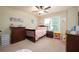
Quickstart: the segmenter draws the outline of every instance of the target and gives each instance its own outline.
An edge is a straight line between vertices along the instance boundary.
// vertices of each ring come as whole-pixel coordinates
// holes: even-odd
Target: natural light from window
[[[44,21],[44,25],[48,26],[48,31],[59,32],[60,32],[60,16],[54,16],[50,18],[45,18]]]

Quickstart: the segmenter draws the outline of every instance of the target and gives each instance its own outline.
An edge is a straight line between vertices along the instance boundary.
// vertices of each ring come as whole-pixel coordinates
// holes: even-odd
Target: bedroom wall
[[[10,19],[9,21],[10,17],[14,16],[17,17],[21,17],[23,21],[22,26],[25,26],[27,28],[34,28],[38,25],[42,25],[44,23],[43,19],[44,20],[42,16],[41,18],[37,17],[37,18],[31,14],[27,12],[23,12],[19,10],[14,9],[6,7],[0,7],[0,30],[4,31],[8,31],[10,24]],[[77,7],[71,7],[71,8],[67,10],[69,11],[63,11],[55,13],[53,13],[50,15],[47,16],[51,17],[56,15],[60,15],[62,20],[63,19],[64,19],[65,16],[66,18],[66,23],[67,21],[66,25],[66,29],[71,28],[72,28],[73,24],[77,24],[75,25],[79,24],[77,23],[78,21],[77,16],[78,18],[77,13]],[[61,29],[62,29],[62,22],[61,24]],[[76,22],[73,21],[77,20],[76,21]],[[64,24],[63,26],[65,26]],[[73,14],[73,12],[74,12],[74,13]],[[46,18],[46,17],[45,16],[45,18]],[[70,19],[70,20],[69,21],[69,19]],[[33,23],[32,24],[32,22],[33,22]],[[61,31],[62,31],[62,30],[61,30]]]
[[[67,11],[60,11],[62,12],[53,13],[43,18],[50,18],[54,16],[60,16],[60,21],[61,19],[60,24],[60,29],[61,27],[60,31],[63,33],[65,33],[65,31],[67,28],[66,29],[67,25],[66,23],[67,17]],[[44,24],[44,19],[40,19],[42,20],[39,20],[39,24]]]
[[[57,16],[57,15],[61,17],[61,20],[60,23],[61,21],[60,25],[62,34],[64,30],[63,28],[65,28],[65,30],[71,29],[73,26],[77,26],[78,24],[78,9],[79,7],[74,6],[69,8],[67,8],[69,9],[64,11],[53,13],[44,17],[45,19],[46,17],[49,18],[50,17]],[[39,21],[41,25],[42,24],[44,23],[44,22],[44,19]]]
[[[73,27],[78,25],[78,7],[71,7],[70,9],[69,7],[67,14],[68,12],[67,16],[68,14],[68,22],[67,20],[68,26],[68,30],[72,29]]]
[[[78,27],[79,25],[79,6],[78,8]]]
[[[23,20],[22,25],[23,26],[25,26],[27,28],[35,28],[37,25],[37,18],[31,14],[27,12],[23,12],[18,10],[7,7],[0,7],[0,30],[4,31],[2,32],[7,31],[8,32],[9,31],[10,21],[10,17],[19,17]],[[18,22],[17,24],[19,24]]]
[[[43,16],[39,16],[42,18],[39,18],[38,23],[38,25],[44,25],[44,18],[47,18]]]

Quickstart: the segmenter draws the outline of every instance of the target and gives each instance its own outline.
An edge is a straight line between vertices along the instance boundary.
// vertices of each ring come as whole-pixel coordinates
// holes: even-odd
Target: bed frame
[[[26,29],[26,38],[34,42],[36,42],[35,39],[35,30],[33,29]],[[28,35],[28,32],[30,35],[30,31],[31,32],[33,36]]]
[[[32,41],[32,42],[35,42],[38,41],[40,38],[44,37],[46,34],[45,33],[39,37],[37,38],[37,40],[36,40],[36,31],[37,29],[26,29],[26,38]],[[40,31],[45,32],[44,30],[41,29],[41,30],[38,30],[39,33],[40,33]],[[46,29],[45,29],[46,30]],[[46,32],[47,32],[47,31]],[[38,35],[39,35],[39,34]]]

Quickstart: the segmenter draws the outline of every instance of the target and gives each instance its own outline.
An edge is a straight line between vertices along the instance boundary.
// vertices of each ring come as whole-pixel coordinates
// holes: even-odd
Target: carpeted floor
[[[14,52],[21,49],[29,49],[33,51],[31,52],[65,52],[65,48],[66,50],[65,45],[66,47],[65,43],[64,43],[60,40],[55,39],[51,38],[44,37],[42,38],[35,43],[32,42],[26,39],[26,40],[18,42],[14,44],[10,45],[9,46],[4,48],[0,48],[0,51],[3,52]]]

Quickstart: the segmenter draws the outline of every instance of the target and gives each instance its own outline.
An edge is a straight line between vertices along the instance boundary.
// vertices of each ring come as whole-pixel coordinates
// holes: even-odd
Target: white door
[[[66,28],[66,16],[62,16],[64,17],[61,17],[61,19],[60,23],[61,21],[60,25],[61,29],[60,27],[61,32],[61,36],[63,40],[65,38]]]

